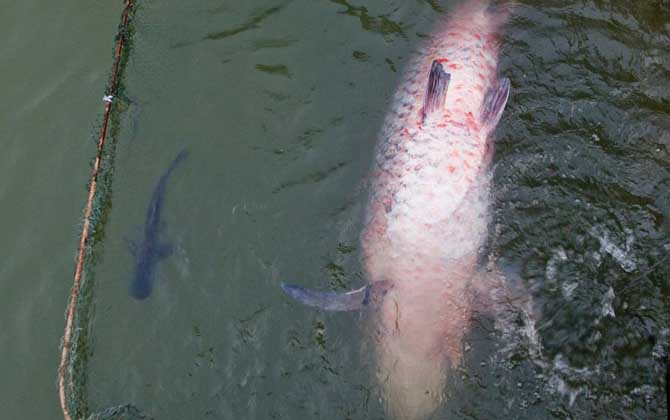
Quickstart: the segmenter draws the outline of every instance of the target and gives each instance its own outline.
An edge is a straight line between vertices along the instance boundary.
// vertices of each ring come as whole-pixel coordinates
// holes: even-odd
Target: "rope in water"
[[[121,19],[115,51],[113,68],[109,82],[109,92],[103,99],[105,103],[105,111],[97,145],[97,151],[92,173],[77,257],[75,273],[66,316],[66,322],[62,345],[61,358],[58,373],[58,388],[61,408],[65,420],[72,420],[70,409],[68,405],[66,387],[72,387],[72,381],[66,382],[66,372],[72,344],[74,319],[80,292],[81,281],[92,215],[97,183],[107,131],[112,106],[113,94],[117,91],[118,77],[123,48],[124,38],[128,25],[130,12],[133,6],[133,0],[125,0],[125,7]]]

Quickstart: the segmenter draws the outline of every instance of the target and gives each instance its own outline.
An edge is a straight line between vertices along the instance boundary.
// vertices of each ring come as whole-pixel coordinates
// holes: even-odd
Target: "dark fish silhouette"
[[[161,215],[168,178],[179,163],[187,157],[187,150],[182,150],[176,157],[166,171],[160,178],[152,194],[146,214],[146,219],[141,242],[130,244],[130,250],[135,258],[135,269],[129,293],[136,299],[145,299],[151,294],[156,267],[159,261],[171,255],[173,249],[169,244],[161,243],[159,238],[161,227]]]

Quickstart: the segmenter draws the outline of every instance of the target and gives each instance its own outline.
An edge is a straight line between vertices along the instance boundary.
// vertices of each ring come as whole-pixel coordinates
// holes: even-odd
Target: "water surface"
[[[385,418],[359,314],[321,314],[292,302],[280,293],[281,280],[329,290],[355,287],[364,283],[357,256],[366,175],[379,127],[404,64],[437,22],[458,4],[451,1],[214,1],[182,2],[141,2],[125,85],[131,105],[124,117],[117,155],[112,210],[96,273],[95,314],[87,391],[93,411],[130,402],[157,419],[258,418]],[[496,134],[494,227],[489,248],[501,268],[533,296],[535,324],[520,318],[515,329],[497,333],[485,316],[468,337],[466,363],[449,381],[448,402],[434,418],[660,418],[666,413],[662,358],[668,346],[668,265],[662,262],[670,250],[670,198],[670,6],[654,1],[527,1],[519,6],[504,38],[499,72],[512,80],[512,95]],[[8,34],[0,43],[0,66],[5,72],[5,100],[0,107],[0,128],[5,152],[0,155],[3,252],[7,257],[0,270],[3,292],[2,372],[7,372],[0,393],[8,418],[57,418],[55,375],[65,307],[93,143],[120,4],[79,9],[22,2],[3,14]],[[175,254],[161,263],[151,297],[138,302],[128,295],[133,263],[125,241],[139,234],[155,179],[184,146],[191,154],[170,180],[164,203],[164,236],[175,245]]]

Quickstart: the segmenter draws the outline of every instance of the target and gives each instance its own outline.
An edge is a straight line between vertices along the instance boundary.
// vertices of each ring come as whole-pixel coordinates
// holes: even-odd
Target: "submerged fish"
[[[451,18],[439,26],[420,54],[411,61],[381,129],[371,176],[370,198],[367,204],[365,227],[361,235],[362,262],[369,285],[348,293],[320,292],[283,284],[284,292],[306,304],[329,310],[350,310],[375,305],[368,318],[377,361],[377,372],[387,413],[395,419],[422,419],[431,415],[443,401],[447,372],[461,362],[463,338],[468,329],[473,303],[473,289],[487,287],[486,276],[477,264],[488,236],[493,131],[498,123],[509,96],[510,82],[497,76],[498,32],[509,15],[509,7],[494,7],[483,1],[471,1],[454,11]]]
[[[146,212],[146,218],[142,238],[139,243],[130,245],[130,250],[135,259],[135,269],[129,293],[136,299],[145,299],[151,294],[156,267],[159,261],[172,254],[172,249],[170,245],[160,242],[161,215],[168,178],[179,163],[188,156],[186,150],[182,150],[176,157],[166,171],[160,178],[152,194],[150,202]]]

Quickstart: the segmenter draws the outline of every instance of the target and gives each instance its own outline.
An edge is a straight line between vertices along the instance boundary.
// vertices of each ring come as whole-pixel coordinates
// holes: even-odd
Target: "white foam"
[[[552,369],[548,383],[549,390],[564,396],[568,397],[570,406],[572,406],[580,394],[587,396],[589,393],[587,388],[583,386],[574,386],[567,383],[563,378],[569,378],[574,382],[579,382],[591,376],[596,372],[588,368],[576,368],[571,366],[560,352],[555,356]]]
[[[567,255],[565,251],[562,247],[558,247],[554,252],[551,257],[547,262],[545,272],[546,279],[552,282],[556,282],[557,266],[562,262],[567,261]]]
[[[635,238],[631,231],[627,229],[624,230],[627,236],[625,245],[621,245],[614,242],[611,238],[610,232],[602,226],[595,226],[590,230],[590,234],[600,242],[600,252],[608,254],[617,261],[623,270],[627,272],[631,272],[637,270],[637,264],[633,255],[631,255],[631,249]]]
[[[528,353],[532,360],[538,360],[542,358],[542,349],[541,338],[538,332],[536,321],[532,314],[532,299],[528,299],[525,307],[521,310],[524,322],[524,326],[522,329],[522,335],[526,338],[528,345]]]
[[[610,316],[615,317],[615,311],[614,313],[613,303],[615,296],[613,288],[610,286],[607,291],[602,301],[602,305],[601,316],[603,317]]]
[[[531,362],[544,367],[541,338],[537,328],[536,321],[533,315],[532,307],[533,307],[532,297],[528,296],[528,301],[521,305],[515,305],[499,315],[496,320],[496,329],[502,333],[503,342],[507,344],[498,350],[504,355],[513,353],[522,346],[526,349]],[[519,327],[517,321],[521,318],[523,326]]]
[[[657,340],[652,351],[652,356],[658,360],[661,360],[668,356],[667,351],[668,353],[667,347],[668,337],[670,334],[670,329],[664,328],[660,330],[658,339]]]
[[[571,300],[574,291],[579,285],[579,283],[575,281],[571,282],[567,282],[562,285],[562,289],[563,295],[567,300]]]

